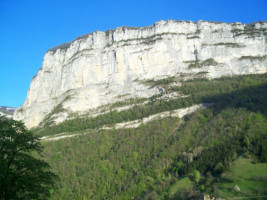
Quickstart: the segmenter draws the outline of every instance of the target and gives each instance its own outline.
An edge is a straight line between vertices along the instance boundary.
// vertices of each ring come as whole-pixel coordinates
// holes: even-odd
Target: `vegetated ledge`
[[[98,130],[102,130],[102,129],[106,130],[113,129],[121,129],[136,128],[142,125],[147,124],[155,120],[161,119],[169,117],[179,118],[183,118],[184,116],[189,115],[193,113],[197,110],[200,109],[204,109],[212,105],[213,104],[205,104],[201,103],[203,104],[197,104],[189,107],[177,109],[175,110],[167,111],[151,115],[140,120],[136,120],[119,123],[114,124],[110,126],[108,126],[104,125],[103,127],[98,129]],[[84,135],[86,134],[85,130],[81,133],[79,132],[74,134],[64,133],[57,134],[52,136],[45,136],[41,137],[41,140],[46,141],[53,141],[77,136]]]
[[[251,23],[245,24],[246,26],[244,30],[238,29],[233,29],[232,32],[237,36],[243,34],[254,34],[255,32],[260,33],[258,32],[263,32],[265,35],[265,30],[267,30],[267,29],[257,29],[255,28],[255,24],[259,23],[262,24],[267,23],[267,21],[257,21]],[[68,48],[72,45],[71,44],[77,40],[85,39],[88,38],[89,35],[93,35],[93,33],[97,32],[101,32],[103,31],[94,31],[94,32],[80,36],[69,42],[61,44],[52,48],[48,49],[47,52],[50,52],[55,53],[58,49],[63,50],[69,49]],[[143,27],[130,27],[126,26],[118,27],[114,29],[109,29],[103,32],[103,33],[105,33],[107,37],[111,34],[113,34],[116,30],[121,29],[125,32],[125,30],[144,30],[152,28],[160,21],[157,22],[151,25]],[[238,22],[233,22],[229,23],[225,22],[220,22],[210,21],[200,20],[196,22],[192,21],[178,20],[174,20],[170,19],[165,21],[167,23],[170,21],[172,21],[176,23],[192,23],[196,24],[200,22],[205,22],[217,24],[223,24],[221,23],[234,25],[237,24],[242,24]],[[187,39],[197,39],[200,37],[198,36],[192,36]]]
[[[50,52],[55,53],[58,49],[63,50],[65,50],[70,47],[71,43],[75,42],[75,41],[88,38],[88,36],[93,35],[93,33],[98,32],[100,31],[94,31],[94,32],[82,35],[69,42],[61,44],[47,50],[47,52]],[[151,28],[153,28],[159,21],[151,25],[143,27],[136,27],[124,26],[118,27],[114,29],[109,29],[103,32],[105,33],[107,37],[111,34],[113,34],[116,30],[121,29],[125,32],[126,28],[128,30],[145,30]],[[196,22],[191,21],[175,20],[167,20],[166,23],[169,21],[173,21],[177,23],[198,23]],[[220,23],[224,23],[222,22],[217,22]],[[212,21],[211,23],[213,23]]]
[[[267,22],[254,22],[256,23],[245,24],[244,29],[242,29],[236,28],[231,30],[231,31],[234,35],[234,37],[245,35],[249,37],[256,37],[261,36],[261,34],[266,35],[267,35],[267,28],[255,28],[255,24],[258,23],[263,24]]]
[[[232,48],[238,48],[246,46],[238,43],[224,42],[218,42],[220,43],[210,44],[202,44],[202,46],[203,48],[207,46],[220,46]]]
[[[223,77],[218,79],[210,80],[202,78],[187,80],[183,81],[181,86],[172,86],[171,91],[184,95],[190,95],[185,98],[179,98],[167,100],[161,100],[151,99],[151,101],[144,105],[135,106],[127,110],[119,111],[113,111],[93,117],[87,116],[83,116],[68,120],[66,120],[56,125],[46,125],[42,127],[37,127],[33,130],[37,136],[42,136],[53,135],[64,132],[72,132],[80,130],[93,129],[99,128],[105,125],[112,125],[119,123],[141,119],[148,117],[148,116],[162,112],[169,111],[182,108],[189,107],[195,104],[206,103],[213,103],[218,101],[219,95],[225,94],[228,99],[232,98],[232,93],[236,93],[239,97],[241,93],[245,95],[254,96],[256,97],[259,93],[254,87],[259,86],[258,90],[264,90],[262,85],[266,83],[266,74],[261,75],[247,75],[241,76]],[[253,85],[253,90],[249,90],[249,93],[245,88],[252,87]],[[241,101],[245,101],[242,105],[248,103],[242,96]],[[257,105],[252,108],[257,111]],[[258,99],[262,102],[266,102],[260,98]],[[241,87],[236,87],[237,83]],[[222,105],[217,105],[217,107],[224,106]],[[228,103],[228,100],[224,101]],[[260,106],[262,103],[258,103]]]
[[[267,59],[267,55],[259,56],[260,55],[256,56],[242,56],[238,59],[241,60],[249,60],[247,59],[252,60],[256,60],[263,61]]]
[[[210,58],[202,61],[198,60],[188,61],[184,61],[184,63],[189,63],[188,67],[189,69],[196,68],[201,68],[205,66],[215,66],[219,64],[219,63],[214,60],[213,58]]]
[[[175,35],[179,36],[182,35],[186,35],[182,33],[178,33],[168,32],[170,33],[164,32],[166,33],[155,34],[151,36],[145,37],[131,38],[133,39],[121,40],[115,42],[118,44],[118,47],[129,46],[127,45],[132,45],[132,43],[130,42],[136,41],[140,41],[141,44],[145,44],[148,45],[154,43],[159,40],[163,39],[163,36],[170,35]],[[108,44],[104,47],[104,48],[112,46],[115,43],[113,42]],[[122,45],[119,45],[120,44]]]

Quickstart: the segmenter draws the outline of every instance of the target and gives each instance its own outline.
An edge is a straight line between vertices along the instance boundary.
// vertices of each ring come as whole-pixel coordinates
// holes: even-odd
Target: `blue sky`
[[[196,21],[200,20],[249,23],[255,21],[267,21],[267,0],[164,0],[104,0],[98,1],[94,0],[0,0],[0,89],[0,106],[10,106],[17,107],[22,105],[25,101],[32,77],[36,74],[39,68],[41,68],[44,54],[49,49],[62,43],[71,41],[81,35],[98,30],[103,31],[125,25],[139,27],[151,25],[157,21],[170,19],[179,20],[189,20]]]

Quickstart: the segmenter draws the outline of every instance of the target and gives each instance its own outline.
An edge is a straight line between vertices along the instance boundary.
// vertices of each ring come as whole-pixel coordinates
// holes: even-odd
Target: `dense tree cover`
[[[196,169],[205,174],[211,171],[213,175],[217,175],[225,171],[231,163],[238,155],[242,155],[247,153],[257,155],[262,162],[266,162],[266,155],[267,157],[266,148],[267,124],[266,117],[262,114],[251,112],[244,108],[234,109],[229,109],[229,108],[222,111],[215,116],[211,116],[210,113],[205,114],[209,110],[201,111],[203,114],[198,115],[196,118],[188,122],[184,128],[185,131],[189,127],[188,131],[196,130],[199,136],[204,139],[207,132],[211,132],[215,137],[220,138],[220,142],[216,142],[208,148],[203,150],[200,155],[195,155],[191,162],[188,161],[188,154],[181,154],[177,157],[177,161],[172,164],[171,171],[173,173],[178,173],[182,175],[192,172]],[[193,124],[195,125],[195,129],[191,129]],[[217,112],[216,108],[213,108],[215,113]],[[204,120],[207,123],[200,123]]]
[[[199,170],[202,174],[204,174],[209,171],[210,171],[215,175],[217,175],[221,173],[226,170],[226,169],[232,161],[236,156],[235,154],[240,154],[240,148],[242,147],[238,139],[236,138],[231,138],[229,140],[210,148],[204,150],[200,155],[201,156],[196,157],[194,161],[189,163],[187,163],[178,171],[183,175],[184,175],[194,171],[195,169]],[[178,160],[185,160],[182,158]]]
[[[261,136],[255,139],[256,138],[252,138],[254,139],[252,143],[253,145],[252,144],[252,149],[253,153],[257,155],[259,158],[261,162],[267,162],[267,135],[261,135]],[[246,145],[249,146],[250,148],[250,145]]]
[[[259,110],[267,115],[266,107],[267,107],[266,97],[267,93],[266,89],[267,75],[263,74],[264,75],[252,75],[232,77],[226,77],[212,80],[202,79],[196,79],[183,82],[181,87],[175,86],[165,90],[176,91],[189,96],[186,98],[180,98],[168,100],[154,100],[158,96],[154,96],[150,99],[151,101],[146,105],[142,105],[136,106],[131,109],[122,111],[120,112],[114,111],[91,118],[83,117],[65,121],[57,125],[46,126],[40,130],[35,130],[36,134],[41,136],[55,134],[63,132],[70,132],[98,128],[104,125],[111,125],[117,123],[139,119],[149,116],[149,115],[190,106],[194,104],[203,103],[212,103],[222,107],[230,106],[235,107],[245,107],[254,111]],[[155,81],[149,81],[149,83],[157,85],[167,84],[174,81],[172,77],[165,80]],[[232,99],[236,99],[235,103]],[[227,104],[231,101],[231,105]]]
[[[135,129],[107,130],[87,130],[82,136],[51,142],[44,142],[44,154],[46,161],[50,163],[60,177],[60,182],[57,190],[53,191],[52,199],[173,199],[198,197],[201,192],[208,191],[212,193],[211,186],[220,173],[226,170],[234,159],[241,155],[256,155],[262,162],[266,162],[266,140],[267,136],[266,95],[266,75],[249,76],[217,79],[209,81],[203,79],[185,82],[184,86],[172,88],[172,90],[180,91],[184,94],[190,94],[189,103],[206,102],[214,104],[205,110],[199,110],[183,119],[167,118],[153,122]],[[183,177],[194,172],[195,170],[199,171],[201,176],[206,179],[205,183],[199,182],[194,189],[180,193],[171,193],[170,188]],[[186,100],[173,100],[169,101],[154,101],[145,107],[135,109],[136,117],[141,117],[151,113],[153,109],[160,111],[176,108],[178,104]],[[110,123],[115,123],[117,119],[123,112],[112,114],[110,118],[105,115],[108,120],[115,120]],[[102,123],[99,117],[99,121],[94,119],[96,124]],[[91,128],[99,127],[96,125]]]
[[[54,185],[57,177],[52,171],[51,173],[49,164],[32,156],[31,153],[34,151],[40,154],[42,150],[41,144],[38,138],[25,128],[24,123],[2,117],[0,117],[0,199],[6,200],[13,199],[48,199],[50,190]]]
[[[130,199],[133,197],[143,199],[165,199],[169,197],[169,189],[173,183],[179,179],[184,174],[179,174],[179,171],[173,170],[173,166],[187,166],[187,161],[177,159],[185,152],[194,152],[196,148],[200,146],[204,147],[201,154],[196,158],[189,165],[194,172],[194,167],[203,172],[209,169],[214,170],[216,175],[227,168],[224,162],[234,158],[235,151],[228,158],[220,154],[222,161],[213,160],[211,154],[217,159],[216,152],[210,152],[218,149],[225,144],[233,149],[227,138],[237,134],[231,131],[232,124],[235,129],[239,129],[240,134],[244,131],[243,123],[243,119],[250,115],[255,115],[250,112],[242,108],[239,112],[235,109],[218,114],[210,119],[210,124],[203,127],[203,131],[196,127],[194,122],[201,124],[206,124],[201,121],[201,116],[213,111],[209,110],[200,111],[187,118],[187,122],[178,121],[173,118],[168,118],[164,120],[154,122],[145,126],[132,130],[93,131],[84,136],[52,142],[45,142],[45,156],[61,177],[61,182],[58,191],[55,192],[52,199],[92,199]],[[258,125],[253,126],[253,130],[265,129],[263,123],[257,119],[255,122]],[[207,128],[211,125],[216,128],[218,135],[215,133],[213,128]],[[229,118],[228,112],[233,112],[233,115]],[[186,197],[190,194],[183,194]],[[212,166],[212,162],[217,163]],[[210,162],[202,162],[206,160]]]

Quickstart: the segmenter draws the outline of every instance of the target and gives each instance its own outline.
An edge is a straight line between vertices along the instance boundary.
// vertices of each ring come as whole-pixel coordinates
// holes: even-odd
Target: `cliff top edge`
[[[124,26],[118,27],[114,29],[109,29],[105,31],[94,31],[94,32],[82,35],[69,42],[64,43],[51,48],[46,51],[54,53],[59,49],[65,49],[69,47],[72,43],[78,40],[80,40],[88,38],[88,36],[92,35],[98,32],[105,33],[107,37],[108,36],[111,34],[112,34],[117,30],[121,30],[119,29],[126,30],[145,30],[153,27],[163,22],[167,23],[171,22],[176,23],[190,23],[197,24],[205,22],[216,24],[229,24],[234,25],[241,24],[250,26],[254,27],[256,23],[263,24],[267,23],[267,21],[257,21],[249,23],[244,24],[240,22],[231,22],[229,23],[225,22],[209,21],[201,20],[194,22],[195,21],[179,20],[175,20],[169,19],[171,20],[162,20],[158,21],[151,25],[143,27],[136,27]]]

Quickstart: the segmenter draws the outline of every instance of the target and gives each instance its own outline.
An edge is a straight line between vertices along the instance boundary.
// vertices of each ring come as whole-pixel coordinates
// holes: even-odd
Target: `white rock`
[[[152,79],[169,76],[177,76],[181,73],[195,73],[206,71],[209,78],[215,78],[227,75],[237,75],[255,73],[265,73],[267,69],[267,52],[266,35],[267,23],[255,23],[253,29],[260,33],[251,35],[247,34],[239,34],[234,30],[239,29],[239,33],[250,26],[239,23],[219,23],[200,21],[196,23],[190,22],[170,20],[166,21],[160,21],[151,26],[142,28],[134,28],[120,27],[112,31],[102,32],[98,31],[76,39],[72,42],[48,51],[44,57],[43,65],[31,82],[30,88],[24,105],[15,111],[14,119],[23,120],[28,128],[38,126],[44,119],[57,105],[61,104],[64,110],[54,116],[57,123],[65,120],[72,113],[84,114],[97,107],[116,102],[118,96],[128,94],[125,98],[142,97],[149,97],[160,92],[155,88],[150,88],[135,81],[135,80]],[[188,61],[193,61],[197,58],[201,61],[212,58],[219,64],[215,66],[205,66],[201,68],[188,68]]]

